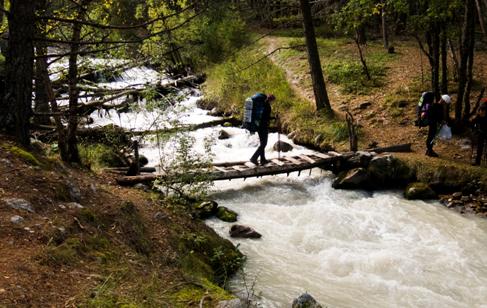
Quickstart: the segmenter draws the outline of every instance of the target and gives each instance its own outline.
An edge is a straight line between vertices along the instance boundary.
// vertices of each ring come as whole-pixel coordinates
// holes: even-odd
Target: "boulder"
[[[236,238],[261,238],[262,235],[257,232],[253,229],[247,226],[241,225],[232,225],[229,232],[230,236]]]
[[[431,188],[428,184],[419,182],[415,182],[417,183],[412,183],[408,185],[404,193],[405,198],[409,200],[426,200],[438,198],[436,194]]]
[[[430,185],[433,190],[439,193],[446,193],[462,191],[462,192],[467,185],[469,181],[464,172],[458,169],[447,166],[441,166],[436,169],[430,181]]]
[[[350,170],[341,172],[335,180],[332,185],[333,188],[338,189],[364,189],[368,188],[368,178],[367,171],[363,168],[356,168]]]
[[[21,216],[15,215],[10,218],[11,223],[15,224],[19,224],[23,222],[24,220],[25,219]]]
[[[357,151],[354,155],[347,159],[342,163],[341,167],[347,170],[354,168],[367,168],[373,156],[370,152],[361,151]]]
[[[218,302],[218,303],[216,306],[216,308],[240,308],[249,307],[246,305],[244,305],[240,299],[236,298],[236,299],[227,300]]]
[[[221,207],[218,207],[216,215],[220,220],[227,222],[236,222],[238,214],[235,212],[223,206],[219,206]]]
[[[76,183],[72,182],[68,182],[67,184],[69,193],[69,195],[72,201],[79,202],[81,201],[81,191],[79,187]]]
[[[371,189],[383,189],[403,187],[415,180],[416,175],[414,170],[408,167],[405,163],[391,155],[386,154],[375,156],[370,162],[367,171],[370,182],[369,183]]]
[[[286,142],[282,141],[277,141],[273,146],[273,150],[275,151],[288,152],[293,150],[293,146]]]
[[[24,199],[16,198],[5,198],[1,200],[6,203],[9,206],[14,209],[21,210],[23,210],[34,213],[34,210],[30,202]]]
[[[224,130],[220,130],[218,137],[218,139],[223,140],[228,139],[230,138],[230,134]]]
[[[292,304],[292,308],[322,308],[322,307],[310,294],[306,293],[304,293],[294,300]]]
[[[205,219],[215,215],[217,211],[218,205],[218,203],[214,201],[204,201],[194,206],[193,209],[195,213],[197,218]]]

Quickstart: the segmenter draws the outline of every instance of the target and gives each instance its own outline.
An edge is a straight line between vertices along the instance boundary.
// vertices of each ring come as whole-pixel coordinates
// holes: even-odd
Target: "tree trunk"
[[[475,22],[474,5],[473,0],[466,0],[465,6],[464,21],[462,28],[461,40],[460,49],[460,62],[459,64],[457,100],[455,107],[455,121],[457,126],[461,126],[463,111],[465,95],[467,85],[468,65],[470,52],[468,48],[471,44],[471,36],[474,35],[473,31],[475,26]]]
[[[447,35],[445,30],[443,30],[441,34],[441,47],[440,45],[441,51],[441,92],[444,94],[448,93],[448,60],[447,39]]]
[[[35,2],[30,0],[12,0],[8,18],[9,26],[9,34],[6,63],[6,95],[3,101],[0,105],[0,127],[4,128],[7,132],[15,135],[18,142],[25,146],[30,146],[29,122],[32,115],[32,86],[34,55],[33,37],[35,29]]]
[[[68,78],[69,94],[69,106],[68,129],[67,137],[68,155],[68,161],[74,163],[81,163],[77,145],[77,138],[76,134],[78,122],[78,108],[79,90],[77,86],[78,82],[78,67],[77,63],[81,37],[82,23],[74,23],[72,29],[71,46],[69,60]],[[82,0],[78,8],[77,19],[79,20],[83,20],[85,7],[90,0]]]
[[[431,88],[437,100],[440,98],[440,86],[439,82],[440,64],[440,47],[439,28],[435,25],[432,30],[427,33],[427,41],[429,49],[429,58],[431,69]]]
[[[479,21],[481,29],[482,32],[484,36],[487,36],[486,30],[485,28],[483,16],[481,6],[479,2],[479,0],[475,0],[475,2],[477,10]],[[486,5],[487,7],[487,2]]]
[[[387,50],[389,49],[389,38],[388,34],[386,12],[385,7],[383,7],[381,11],[382,30],[382,32],[384,48]]]
[[[322,69],[317,45],[309,0],[300,0],[301,7],[303,18],[303,22],[305,35],[308,54],[308,60],[310,67],[316,106],[317,110],[322,110],[324,109],[327,114],[331,115],[332,111],[328,97]]]
[[[470,40],[468,48],[469,53],[468,54],[467,73],[466,80],[466,84],[464,96],[463,100],[464,104],[463,123],[467,123],[469,120],[471,108],[470,99],[470,95],[472,87],[473,79],[474,52],[475,44],[475,25],[473,22],[472,25]]]
[[[39,74],[44,88],[46,91],[48,99],[50,103],[52,112],[53,112],[54,116],[58,138],[58,147],[62,161],[69,161],[68,149],[66,139],[66,131],[63,125],[61,117],[61,113],[58,107],[54,92],[52,86],[49,76],[47,61],[47,58],[41,58],[37,60],[37,67],[38,69],[37,74]]]
[[[50,124],[49,116],[45,114],[50,112],[48,95],[43,78],[42,73],[43,65],[47,65],[47,58],[42,58],[39,56],[45,56],[47,53],[47,48],[45,43],[39,40],[36,44],[36,54],[37,58],[35,62],[35,110],[36,114],[34,118],[34,123],[42,125],[46,125]],[[37,24],[38,26],[36,30],[37,37],[42,38],[45,36],[44,34],[46,27],[46,20],[41,20]],[[43,1],[38,0],[38,8],[44,11],[46,4],[46,0],[41,0]],[[41,63],[43,61],[46,63]]]
[[[371,80],[371,76],[367,66],[366,61],[363,55],[362,49],[359,42],[358,36],[358,32],[356,32],[355,42],[359,52],[359,55],[360,59],[363,69],[365,76],[366,74],[367,80]]]

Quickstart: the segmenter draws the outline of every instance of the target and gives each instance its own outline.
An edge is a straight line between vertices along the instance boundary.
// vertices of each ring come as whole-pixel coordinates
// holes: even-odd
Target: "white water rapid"
[[[222,236],[231,239],[247,257],[243,276],[239,275],[230,282],[233,291],[244,298],[253,292],[260,307],[289,307],[293,299],[306,291],[326,307],[487,307],[487,220],[464,216],[443,207],[436,202],[406,201],[398,192],[382,192],[370,194],[365,192],[336,190],[331,188],[332,176],[315,169],[310,177],[305,171],[302,175],[280,176],[215,183],[213,197],[218,203],[239,213],[238,223],[250,226],[263,235],[259,240],[235,240],[228,237],[229,224],[213,219],[206,222]],[[230,139],[218,141],[216,137],[221,127],[197,130],[191,133],[196,139],[195,147],[202,149],[202,140],[210,135],[217,141],[213,149],[216,161],[248,160],[258,144],[258,137],[237,128],[223,128],[232,135]],[[198,123],[213,119],[195,107],[196,97],[190,97],[182,104],[187,108],[180,117],[187,123]],[[144,128],[148,121],[142,113],[115,116],[114,123],[129,128]],[[158,150],[147,142],[141,151],[154,165],[158,160]],[[278,157],[271,149],[278,135],[270,134],[267,157]],[[94,124],[106,124],[106,118],[96,118]],[[309,151],[299,146],[291,154]],[[250,287],[255,283],[255,290],[249,292]]]

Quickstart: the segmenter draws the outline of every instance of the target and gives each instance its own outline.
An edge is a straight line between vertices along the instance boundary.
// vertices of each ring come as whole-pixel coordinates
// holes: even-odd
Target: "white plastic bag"
[[[452,137],[452,132],[450,127],[446,124],[443,124],[441,128],[438,135],[439,139],[444,140],[450,140]]]

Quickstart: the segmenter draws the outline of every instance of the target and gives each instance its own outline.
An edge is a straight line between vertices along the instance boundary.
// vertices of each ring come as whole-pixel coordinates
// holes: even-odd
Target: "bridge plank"
[[[279,166],[284,166],[285,164],[286,163],[278,159],[271,159],[271,161],[275,164]]]
[[[224,168],[217,166],[213,166],[214,168],[215,169],[220,172],[223,172],[224,173],[228,171]]]
[[[299,165],[303,163],[304,162],[302,162],[297,159],[293,157],[288,156],[284,156],[286,157],[282,157],[286,160],[294,164]]]
[[[251,162],[246,162],[245,165],[246,166],[250,168],[255,168],[259,166]]]
[[[318,152],[311,154],[313,155],[320,158],[325,159],[327,160],[331,158],[332,156]]]
[[[312,163],[313,163],[317,162],[308,156],[303,154],[298,156],[300,157],[300,158],[307,161],[307,162]]]

